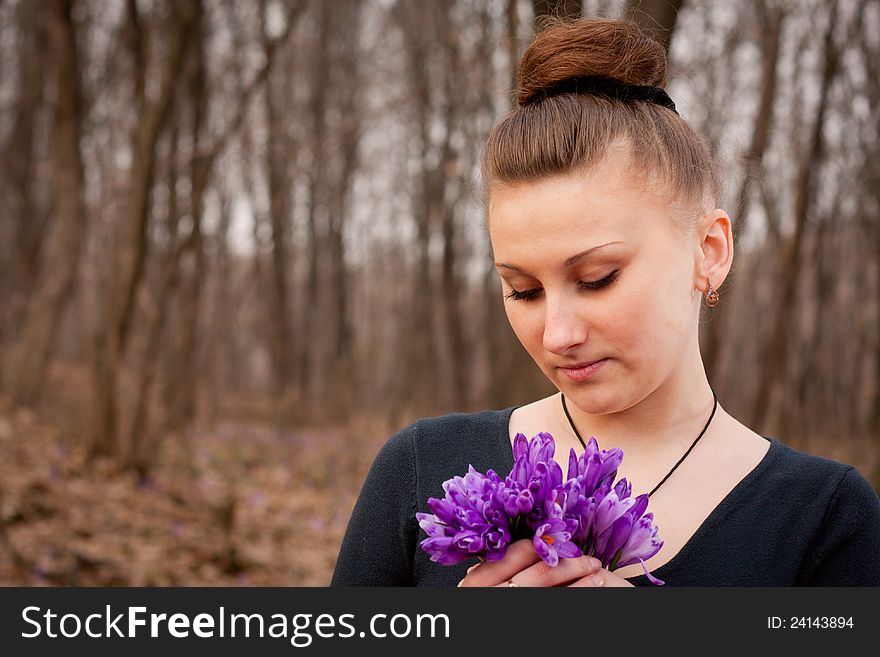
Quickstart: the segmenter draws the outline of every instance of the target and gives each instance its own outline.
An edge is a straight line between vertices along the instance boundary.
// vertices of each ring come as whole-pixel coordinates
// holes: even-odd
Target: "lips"
[[[604,358],[597,361],[585,361],[584,363],[569,367],[559,367],[565,377],[575,382],[584,382],[596,376],[604,367],[608,359]]]
[[[589,361],[585,361],[580,363],[569,365],[561,365],[557,367],[564,369],[568,369],[572,370],[581,369],[605,359],[605,358]]]

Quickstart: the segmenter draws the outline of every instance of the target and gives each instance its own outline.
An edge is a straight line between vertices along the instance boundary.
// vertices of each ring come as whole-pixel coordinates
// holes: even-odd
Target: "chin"
[[[581,411],[591,414],[602,414],[614,411],[614,399],[604,385],[600,386],[577,384],[562,380],[565,375],[559,375],[554,381],[557,388],[564,396],[568,405],[576,405]]]
[[[621,410],[620,406],[614,403],[613,399],[593,394],[584,394],[579,397],[571,398],[566,394],[566,399],[577,405],[580,410],[591,415],[603,415],[613,413]]]
[[[617,387],[614,381],[608,381],[604,380],[600,382],[575,384],[567,381],[562,381],[564,375],[559,375],[555,381],[559,390],[565,395],[566,401],[569,405],[574,404],[583,412],[592,415],[604,415],[624,411],[633,404],[629,401],[631,394]]]

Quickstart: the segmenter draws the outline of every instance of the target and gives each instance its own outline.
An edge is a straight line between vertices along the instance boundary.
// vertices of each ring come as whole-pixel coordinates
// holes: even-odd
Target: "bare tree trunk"
[[[44,3],[19,3],[16,9],[20,59],[17,63],[19,71],[17,92],[15,98],[13,124],[3,150],[5,156],[0,167],[0,190],[4,195],[4,208],[0,213],[0,231],[4,236],[13,235],[12,239],[0,243],[0,262],[6,263],[0,275],[0,348],[14,335],[38,273],[39,255],[45,240],[48,215],[38,202],[40,177],[34,174],[39,155],[36,125],[44,105],[44,83],[47,65],[47,34]]]
[[[303,394],[303,400],[309,408],[313,407],[316,393],[315,372],[319,366],[316,354],[316,329],[317,319],[315,311],[319,297],[319,265],[322,251],[317,227],[319,202],[318,193],[320,186],[317,176],[314,172],[309,181],[309,201],[307,230],[308,240],[308,264],[304,295],[302,305],[299,358],[299,388]],[[320,167],[319,162],[315,161],[313,166]]]
[[[211,278],[214,280],[212,319],[213,329],[210,334],[206,351],[210,356],[210,363],[207,374],[208,405],[207,423],[210,431],[214,428],[220,413],[222,397],[231,378],[230,373],[241,371],[234,361],[236,352],[234,338],[236,325],[234,320],[236,313],[230,301],[231,266],[229,249],[230,231],[232,216],[232,202],[227,193],[221,193],[218,227],[214,239],[215,261]]]
[[[289,393],[293,385],[292,340],[289,275],[291,270],[290,243],[290,177],[287,171],[288,161],[294,158],[279,105],[284,106],[287,101],[277,98],[275,80],[270,76],[264,90],[264,105],[269,133],[266,156],[272,248],[271,257],[271,272],[272,276],[270,321],[273,355],[273,374],[276,408],[281,422],[289,420],[292,411]],[[272,43],[267,31],[266,1],[260,3],[263,50],[268,51]]]
[[[826,347],[824,338],[825,318],[834,287],[834,262],[837,258],[837,242],[828,238],[834,234],[836,218],[839,211],[842,192],[839,188],[831,213],[817,219],[809,261],[813,264],[815,306],[813,310],[811,326],[807,332],[811,341],[801,349],[801,353],[811,354],[803,362],[803,370],[798,378],[796,400],[807,400],[813,389],[825,387],[820,383],[835,369],[836,353]],[[803,436],[823,430],[824,410],[830,407],[830,401],[819,394],[815,402],[800,409],[787,409],[781,420],[781,434],[792,435],[797,432]]]
[[[343,169],[340,184],[339,201],[330,216],[328,248],[330,253],[331,267],[331,281],[330,288],[333,300],[335,327],[335,342],[333,351],[334,363],[334,388],[333,392],[335,412],[340,413],[345,416],[350,409],[354,400],[353,379],[354,366],[352,349],[354,333],[349,315],[348,280],[345,259],[344,230],[349,209],[349,202],[356,165],[359,134],[356,128],[346,136],[342,147]]]
[[[448,342],[448,356],[445,360],[449,374],[448,402],[453,409],[462,409],[470,396],[466,368],[466,347],[461,319],[462,313],[459,304],[464,287],[458,273],[456,205],[446,192],[452,179],[460,177],[461,162],[454,150],[452,142],[454,133],[458,128],[460,117],[466,102],[458,80],[458,72],[464,68],[449,5],[438,5],[436,15],[440,45],[444,53],[445,129],[437,175],[438,179],[437,201],[441,208],[441,233],[443,240],[443,247],[441,271],[441,312]]]
[[[195,153],[191,163],[190,178],[192,182],[190,201],[190,215],[192,227],[187,246],[193,262],[191,275],[182,289],[179,297],[181,314],[180,349],[176,375],[173,379],[171,405],[168,411],[168,424],[163,430],[181,431],[195,416],[199,383],[198,370],[198,344],[201,301],[206,269],[203,236],[204,199],[213,164],[213,157],[200,155],[198,148],[203,139],[206,108],[209,104],[205,67],[204,8],[202,0],[192,2],[195,13],[190,36],[194,69],[191,75],[189,93],[193,110],[192,136]]]
[[[428,67],[429,55],[433,43],[428,34],[414,27],[420,23],[413,14],[415,8],[398,4],[395,8],[404,39],[408,78],[413,94],[419,158],[421,165],[418,188],[412,199],[417,232],[414,249],[416,264],[414,285],[411,289],[411,315],[402,351],[404,359],[396,397],[401,406],[412,408],[418,414],[424,414],[433,404],[434,387],[430,383],[437,372],[434,320],[435,296],[429,247],[432,226],[437,212],[436,173],[429,165],[432,147],[430,132],[432,98]]]
[[[518,94],[517,79],[517,72],[519,57],[519,25],[518,0],[507,0],[506,8],[507,30],[506,42],[511,84],[510,87],[510,101],[513,105]],[[492,106],[490,101],[488,107]],[[487,34],[484,38],[488,38]]]
[[[858,206],[864,214],[863,227],[867,254],[873,257],[875,262],[880,262],[880,202],[877,198],[876,191],[880,186],[880,147],[877,142],[877,135],[880,135],[880,112],[875,111],[880,105],[880,48],[876,48],[873,33],[867,26],[862,26],[859,43],[863,61],[867,71],[865,77],[867,84],[866,93],[869,104],[874,110],[868,123],[873,130],[862,131],[865,136],[861,141],[862,159],[863,165],[858,180],[870,202]],[[874,288],[876,305],[874,338],[872,342],[873,352],[873,403],[869,411],[867,430],[874,436],[874,446],[880,445],[880,342],[876,338],[880,333],[880,267],[875,267]],[[880,461],[878,461],[874,473],[874,482],[880,482]]]
[[[360,55],[357,37],[360,25],[361,2],[347,2],[339,5],[336,19],[339,29],[333,40],[339,44],[340,55],[334,65],[339,76],[336,80],[336,88],[341,89],[338,101],[341,119],[337,126],[340,142],[341,169],[334,203],[330,208],[328,242],[331,267],[329,289],[333,300],[334,332],[334,375],[332,395],[336,414],[346,418],[354,402],[355,384],[353,377],[355,368],[353,351],[354,331],[351,324],[348,292],[349,286],[346,268],[344,232],[349,215],[354,176],[358,167],[362,122],[359,110],[360,90],[363,86],[359,63]]]
[[[49,240],[47,258],[53,267],[45,268],[41,282],[28,307],[21,340],[12,358],[13,391],[18,400],[30,404],[38,397],[52,351],[63,311],[76,286],[77,272],[85,228],[85,211],[83,195],[83,168],[80,146],[82,128],[81,95],[79,56],[72,17],[73,0],[53,0],[50,9],[50,39],[55,66],[57,91],[54,116],[55,167],[57,198],[57,215]]]
[[[265,259],[267,236],[271,229],[265,229],[269,224],[268,218],[260,206],[255,186],[254,173],[264,164],[256,154],[250,128],[242,132],[242,161],[241,172],[244,192],[253,213],[253,221],[251,235],[254,245],[254,251],[247,283],[252,290],[259,319],[254,324],[254,350],[260,352],[265,351],[273,356],[273,329],[270,328],[271,300],[267,295],[272,285],[267,273]],[[270,388],[275,392],[274,370],[271,375]]]
[[[287,39],[294,18],[302,10],[299,2],[288,7],[289,22],[281,36],[264,44],[266,57],[262,67],[248,85],[240,90],[238,107],[224,129],[209,143],[205,136],[205,116],[209,101],[206,76],[204,6],[200,0],[190,4],[192,28],[187,36],[195,48],[189,80],[188,94],[193,110],[192,133],[192,150],[189,162],[191,187],[189,209],[192,225],[189,236],[168,258],[161,277],[158,315],[152,323],[148,321],[147,363],[152,363],[159,348],[170,296],[179,284],[182,260],[187,256],[191,261],[191,270],[178,295],[178,328],[173,341],[173,366],[165,369],[162,415],[155,430],[149,430],[147,405],[155,373],[146,363],[142,374],[141,393],[136,400],[135,421],[131,426],[130,448],[125,464],[146,476],[152,464],[159,435],[172,431],[182,431],[196,414],[200,379],[199,372],[200,318],[206,274],[206,260],[203,230],[204,200],[214,163],[232,134],[238,131],[243,121],[251,97],[270,72],[278,45]],[[177,201],[173,184],[169,191],[171,199]],[[140,38],[132,37],[132,44],[140,43]]]
[[[736,229],[734,233],[735,242],[740,239],[745,230],[750,198],[750,187],[755,180],[759,180],[764,155],[773,123],[773,109],[778,77],[777,73],[782,29],[786,11],[777,6],[767,7],[767,0],[757,0],[756,4],[761,11],[762,21],[762,40],[760,96],[750,144],[744,156],[745,166],[739,189],[736,195],[735,215]]]
[[[762,73],[758,109],[754,122],[751,143],[744,156],[745,166],[736,200],[733,232],[735,253],[746,228],[746,221],[749,208],[750,190],[753,180],[759,184],[764,153],[766,149],[773,120],[773,105],[776,92],[777,73],[782,27],[785,15],[783,10],[775,5],[768,8],[766,0],[755,0],[762,18]],[[703,358],[709,380],[721,380],[717,368],[725,332],[725,318],[718,317],[708,325]],[[725,307],[725,315],[730,316],[733,310],[732,295]]]
[[[506,397],[502,384],[505,377],[501,376],[505,363],[502,346],[497,338],[498,328],[507,322],[500,302],[501,296],[498,290],[499,281],[496,271],[491,264],[493,260],[491,242],[486,243],[487,266],[481,282],[484,313],[482,334],[485,347],[488,378],[485,382],[483,403],[493,408],[505,403]],[[510,92],[506,95],[511,106],[516,102],[516,73],[518,62],[519,25],[517,7],[517,0],[508,0],[506,7],[506,34],[505,39],[510,81]],[[480,106],[488,108],[495,113],[491,86],[494,81],[491,69],[488,69],[480,86],[481,91]],[[490,44],[492,40],[489,21],[484,20],[480,43]],[[481,52],[481,60],[490,60],[491,52]]]
[[[872,418],[870,426],[875,437],[880,437],[880,389],[875,389],[875,394]],[[873,231],[874,237],[874,253],[876,261],[880,262],[880,216],[875,216],[872,223],[876,226]],[[875,373],[880,379],[880,346],[875,346]],[[877,297],[877,301],[878,309],[880,309],[880,267],[878,273],[875,293]],[[875,314],[877,327],[876,335],[880,335],[880,310]],[[878,464],[878,479],[880,479],[880,462]],[[880,174],[876,177],[880,182]]]
[[[175,163],[170,168],[167,181],[168,203],[166,226],[169,241],[163,261],[156,291],[149,299],[145,320],[146,343],[140,366],[140,378],[132,421],[128,433],[129,438],[123,466],[134,470],[144,479],[152,466],[154,453],[151,442],[153,434],[150,421],[149,404],[156,375],[163,330],[167,322],[168,306],[179,280],[181,256],[187,244],[178,245],[179,217],[177,185],[178,181],[178,168]],[[176,120],[171,128],[170,152],[176,156],[179,146],[179,126]]]
[[[760,431],[766,430],[766,423],[772,409],[778,407],[781,382],[789,349],[790,315],[794,306],[801,265],[801,245],[807,218],[812,206],[815,193],[814,179],[824,150],[823,131],[830,87],[839,70],[839,52],[834,42],[834,29],[837,23],[837,3],[832,4],[823,42],[823,53],[824,61],[819,100],[806,153],[802,156],[796,182],[794,218],[795,222],[794,232],[784,244],[779,255],[781,282],[778,301],[776,305],[771,337],[763,359],[752,425]]]
[[[471,391],[467,374],[467,345],[464,339],[459,302],[461,298],[460,290],[464,288],[456,271],[457,256],[455,244],[456,238],[455,215],[454,208],[445,208],[443,215],[442,232],[444,243],[442,266],[442,310],[449,343],[449,360],[447,364],[450,371],[451,385],[449,404],[456,409],[462,409],[470,397]]]
[[[419,414],[424,414],[432,405],[433,386],[427,385],[437,372],[437,364],[434,358],[436,351],[434,327],[435,291],[431,273],[432,267],[429,244],[435,209],[433,175],[429,169],[423,168],[415,207],[417,227],[416,248],[417,257],[415,283],[412,293],[413,320],[409,334],[409,349],[401,381],[407,382],[408,400],[413,403]],[[422,134],[422,166],[426,167],[428,127],[424,122]],[[427,121],[427,108],[422,105],[419,110],[422,119]]]
[[[875,443],[880,443],[880,344],[875,338],[873,356],[875,381],[873,405],[868,420],[868,429],[875,438]],[[875,262],[880,262],[880,204],[875,199],[873,211],[869,212],[865,219],[866,242],[869,247],[867,254],[873,253]],[[880,153],[877,144],[873,141],[873,152],[866,155],[865,160],[868,165],[864,168],[862,178],[867,183],[863,189],[876,190],[880,184]],[[876,305],[875,320],[875,337],[880,335],[880,267],[876,267],[875,286]],[[868,79],[873,80],[872,98],[875,107],[880,106],[880,80],[877,76],[880,72],[880,66],[875,58],[873,65],[873,76]],[[876,123],[875,134],[880,134],[880,113],[874,112]],[[880,482],[880,462],[877,463],[875,474],[876,480]]]
[[[148,102],[144,88],[146,63],[143,32],[135,1],[129,4],[129,47],[135,62],[135,96],[139,103],[139,118],[132,136],[132,170],[128,206],[122,222],[125,235],[115,277],[119,284],[112,289],[106,317],[107,328],[98,331],[94,368],[94,394],[89,453],[90,457],[116,454],[119,447],[117,443],[117,386],[134,314],[136,293],[142,277],[148,249],[147,228],[157,142],[161,130],[170,112],[175,82],[189,44],[187,35],[196,17],[196,6],[184,1],[174,5],[178,13],[168,50],[161,69],[158,96],[154,102]]]
[[[625,12],[627,17],[637,23],[650,35],[664,46],[668,52],[677,22],[678,16],[684,4],[684,0],[628,0]]]
[[[309,114],[311,121],[312,166],[308,180],[308,267],[303,316],[302,347],[300,355],[301,389],[305,392],[309,407],[321,414],[324,409],[318,407],[318,400],[325,399],[322,393],[326,385],[322,360],[324,352],[324,336],[317,330],[324,318],[317,315],[325,309],[324,298],[319,295],[322,272],[320,265],[325,246],[326,222],[321,226],[322,210],[326,210],[328,203],[327,196],[326,113],[328,100],[327,93],[327,80],[330,74],[329,47],[332,3],[320,3],[319,8],[317,45],[312,66],[311,91]]]

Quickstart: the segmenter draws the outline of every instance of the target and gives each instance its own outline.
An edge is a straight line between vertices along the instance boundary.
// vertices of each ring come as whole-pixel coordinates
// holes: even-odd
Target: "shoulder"
[[[489,469],[500,471],[511,468],[512,458],[508,436],[508,423],[513,407],[507,409],[449,413],[440,416],[421,418],[401,429],[388,440],[377,458],[387,465],[395,463],[399,466],[404,463],[412,469],[418,487],[433,495],[441,490],[442,482],[454,476],[466,474],[469,465],[483,472]]]
[[[789,460],[800,467],[804,477],[818,493],[814,511],[810,516],[815,528],[800,574],[800,582],[815,585],[880,585],[880,499],[872,485],[854,466],[793,451]],[[809,495],[812,491],[806,490],[801,495]],[[819,479],[824,473],[826,481]]]
[[[764,479],[768,482],[769,490],[765,491],[779,500],[787,502],[797,513],[809,516],[816,520],[825,534],[837,528],[867,522],[876,526],[880,524],[880,501],[874,488],[855,466],[804,452],[788,446],[772,437],[773,444],[768,456],[773,456]]]
[[[383,451],[413,451],[423,456],[439,451],[446,453],[453,451],[470,451],[493,447],[502,431],[506,434],[508,423],[512,408],[500,410],[486,410],[471,412],[454,412],[438,416],[427,417],[418,419],[396,432],[385,444]]]
[[[769,437],[772,445],[767,455],[769,479],[778,485],[802,492],[808,490],[818,493],[824,492],[826,501],[848,473],[855,470],[853,465],[805,452],[792,447],[774,437]]]
[[[874,523],[876,526],[880,521],[880,498],[871,483],[853,466],[849,466],[841,478],[835,490],[829,505],[829,512],[839,511],[835,515],[839,516],[844,514],[853,517],[858,524]]]
[[[802,534],[812,534],[820,530],[827,514],[833,512],[832,501],[850,497],[848,490],[851,485],[871,487],[851,464],[843,463],[798,450],[771,436],[765,436],[770,442],[770,446],[763,458],[737,485],[726,499],[724,508],[734,513],[737,520],[748,525],[757,522],[768,531],[777,526],[785,533],[796,527]]]
[[[475,437],[488,437],[495,438],[502,426],[505,430],[512,408],[503,410],[486,410],[471,412],[454,412],[438,416],[420,418],[400,431],[410,439],[417,450],[427,450],[473,447]]]
[[[389,438],[380,450],[377,461],[392,459],[413,458],[424,459],[436,455],[448,455],[454,453],[470,453],[488,450],[492,451],[497,445],[501,430],[506,434],[507,424],[511,409],[469,412],[455,412],[437,416],[421,418],[400,429]]]

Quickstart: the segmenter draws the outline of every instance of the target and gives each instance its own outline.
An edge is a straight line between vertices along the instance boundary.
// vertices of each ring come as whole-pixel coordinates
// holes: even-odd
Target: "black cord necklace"
[[[686,458],[706,431],[714,416],[717,408],[717,396],[713,388],[710,385],[713,395],[714,403],[711,415],[700,433],[685,453],[660,482],[648,494],[649,498],[665,482]],[[567,408],[564,393],[561,397],[563,409],[571,427],[584,449],[586,449],[586,445],[580,434],[575,426]]]

